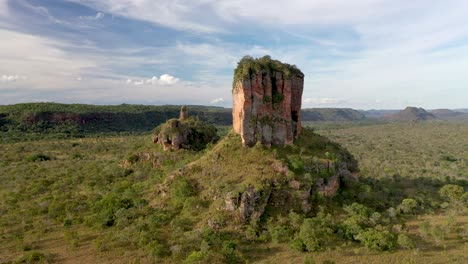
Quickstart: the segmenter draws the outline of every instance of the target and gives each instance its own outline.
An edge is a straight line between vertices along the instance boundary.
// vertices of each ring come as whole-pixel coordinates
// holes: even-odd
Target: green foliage
[[[117,219],[118,214],[132,207],[133,207],[133,201],[127,198],[123,198],[123,197],[117,194],[112,192],[105,195],[99,201],[94,204],[92,208],[96,215],[96,220],[100,226],[105,227],[109,227],[114,225]]]
[[[196,189],[192,186],[191,182],[185,178],[181,177],[179,177],[171,184],[170,191],[172,195],[172,201],[174,205],[178,207],[183,205],[185,201],[196,193]]]
[[[463,196],[465,192],[463,187],[461,186],[456,185],[452,184],[447,184],[442,187],[439,192],[441,196],[451,202],[454,202],[461,201]]]
[[[254,59],[253,57],[249,56],[245,56],[239,61],[237,66],[235,70],[234,70],[233,89],[235,89],[235,86],[238,81],[242,81],[249,78],[253,74],[257,74],[261,72],[269,72],[272,79],[276,77],[271,73],[278,72],[282,73],[285,79],[289,79],[293,76],[303,76],[303,74],[295,65],[291,65],[281,62],[277,60],[273,60],[268,55],[261,58]],[[276,100],[283,101],[278,98],[275,99],[273,94],[273,104]]]
[[[285,225],[276,225],[275,226],[271,226],[268,230],[271,236],[273,243],[280,243],[289,242],[292,237],[292,233],[290,227]]]
[[[379,230],[375,228],[369,228],[364,231],[360,233],[356,236],[356,239],[362,242],[364,246],[365,246],[369,249],[374,250],[392,250],[396,248],[397,243],[396,239],[396,235],[387,230]]]
[[[363,232],[364,228],[370,226],[369,218],[371,215],[371,211],[364,205],[357,203],[353,203],[353,204],[343,207],[344,211],[346,212],[346,216],[345,220],[341,223],[341,232],[345,238],[353,240],[358,240],[357,237],[359,234]]]
[[[397,238],[397,243],[401,248],[408,249],[413,249],[415,248],[415,244],[408,235],[404,234],[399,234]]]
[[[297,237],[302,243],[305,250],[311,252],[321,250],[328,241],[333,233],[333,221],[330,215],[325,215],[324,213],[320,213],[320,214],[313,218],[306,218],[301,226],[300,230]],[[299,243],[296,240],[295,243]]]
[[[51,157],[47,155],[39,153],[40,154],[34,154],[25,158],[26,161],[31,162],[35,162],[46,161],[51,160]]]
[[[53,139],[80,138],[91,135],[95,136],[104,133],[123,134],[148,132],[153,128],[169,119],[179,117],[180,106],[174,105],[156,106],[134,105],[114,105],[104,106],[77,104],[34,103],[22,104],[0,106],[0,142],[15,142],[49,138]],[[223,125],[232,125],[232,115],[231,110],[219,107],[197,106],[189,106],[190,114],[210,124]]]
[[[407,198],[402,201],[400,206],[399,208],[405,213],[413,213],[416,209],[418,205],[417,201],[413,200],[415,199]]]

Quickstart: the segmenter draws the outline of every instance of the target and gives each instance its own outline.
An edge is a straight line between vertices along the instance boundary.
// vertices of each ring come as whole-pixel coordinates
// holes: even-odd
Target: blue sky
[[[258,57],[266,55],[297,66],[306,74],[302,107],[349,107],[361,109],[396,109],[410,105],[428,108],[468,108],[468,1],[376,0],[339,1],[335,0],[291,0],[287,1],[265,0],[55,0],[0,0],[0,104],[47,101],[71,103],[115,104],[126,103],[153,104],[194,104],[230,106],[233,69],[244,54]]]

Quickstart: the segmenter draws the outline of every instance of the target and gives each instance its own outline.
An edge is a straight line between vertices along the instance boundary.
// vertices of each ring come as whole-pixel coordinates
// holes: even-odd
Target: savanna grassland
[[[244,263],[466,263],[468,247],[467,181],[468,175],[468,123],[455,122],[420,123],[334,126],[317,126],[316,132],[346,147],[359,163],[359,180],[347,182],[334,198],[310,196],[315,207],[307,216],[296,212],[281,214],[268,210],[260,220],[241,227],[228,214],[219,212],[217,203],[208,198],[215,189],[227,189],[242,177],[244,182],[272,177],[274,173],[255,164],[269,164],[276,155],[288,165],[287,180],[312,177],[307,171],[309,160],[321,160],[333,156],[326,139],[305,130],[307,137],[298,141],[304,146],[271,150],[259,147],[248,149],[240,147],[239,138],[230,134],[219,143],[199,152],[186,150],[165,152],[151,142],[150,135],[106,137],[57,140],[52,139],[0,144],[0,263]],[[206,219],[213,220],[218,227],[206,227]],[[230,166],[221,167],[222,161],[231,158]],[[172,177],[182,170],[188,177]],[[249,160],[250,164],[242,168],[242,159]],[[305,158],[308,153],[315,158]]]

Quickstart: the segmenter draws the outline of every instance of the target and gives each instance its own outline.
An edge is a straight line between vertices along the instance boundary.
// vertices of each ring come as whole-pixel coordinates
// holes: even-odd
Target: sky
[[[303,108],[318,107],[349,107],[357,109],[399,109],[409,106],[429,108],[468,108],[468,0],[428,0],[355,0],[351,1],[327,0],[99,0],[0,0],[0,105],[28,102],[49,102],[103,104],[192,104],[230,107],[232,103],[231,87],[234,68],[243,56],[261,57],[267,55],[300,68],[305,75]]]

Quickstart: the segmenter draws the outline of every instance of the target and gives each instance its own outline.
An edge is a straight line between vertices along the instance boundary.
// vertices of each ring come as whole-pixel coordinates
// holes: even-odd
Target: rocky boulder
[[[292,65],[282,63],[267,56],[257,59],[246,56],[239,62],[235,72],[233,84],[233,125],[234,131],[241,135],[242,141],[245,146],[252,146],[259,142],[266,146],[277,145],[292,144],[294,139],[299,136],[301,129],[301,107],[304,79],[304,75],[299,69]]]

